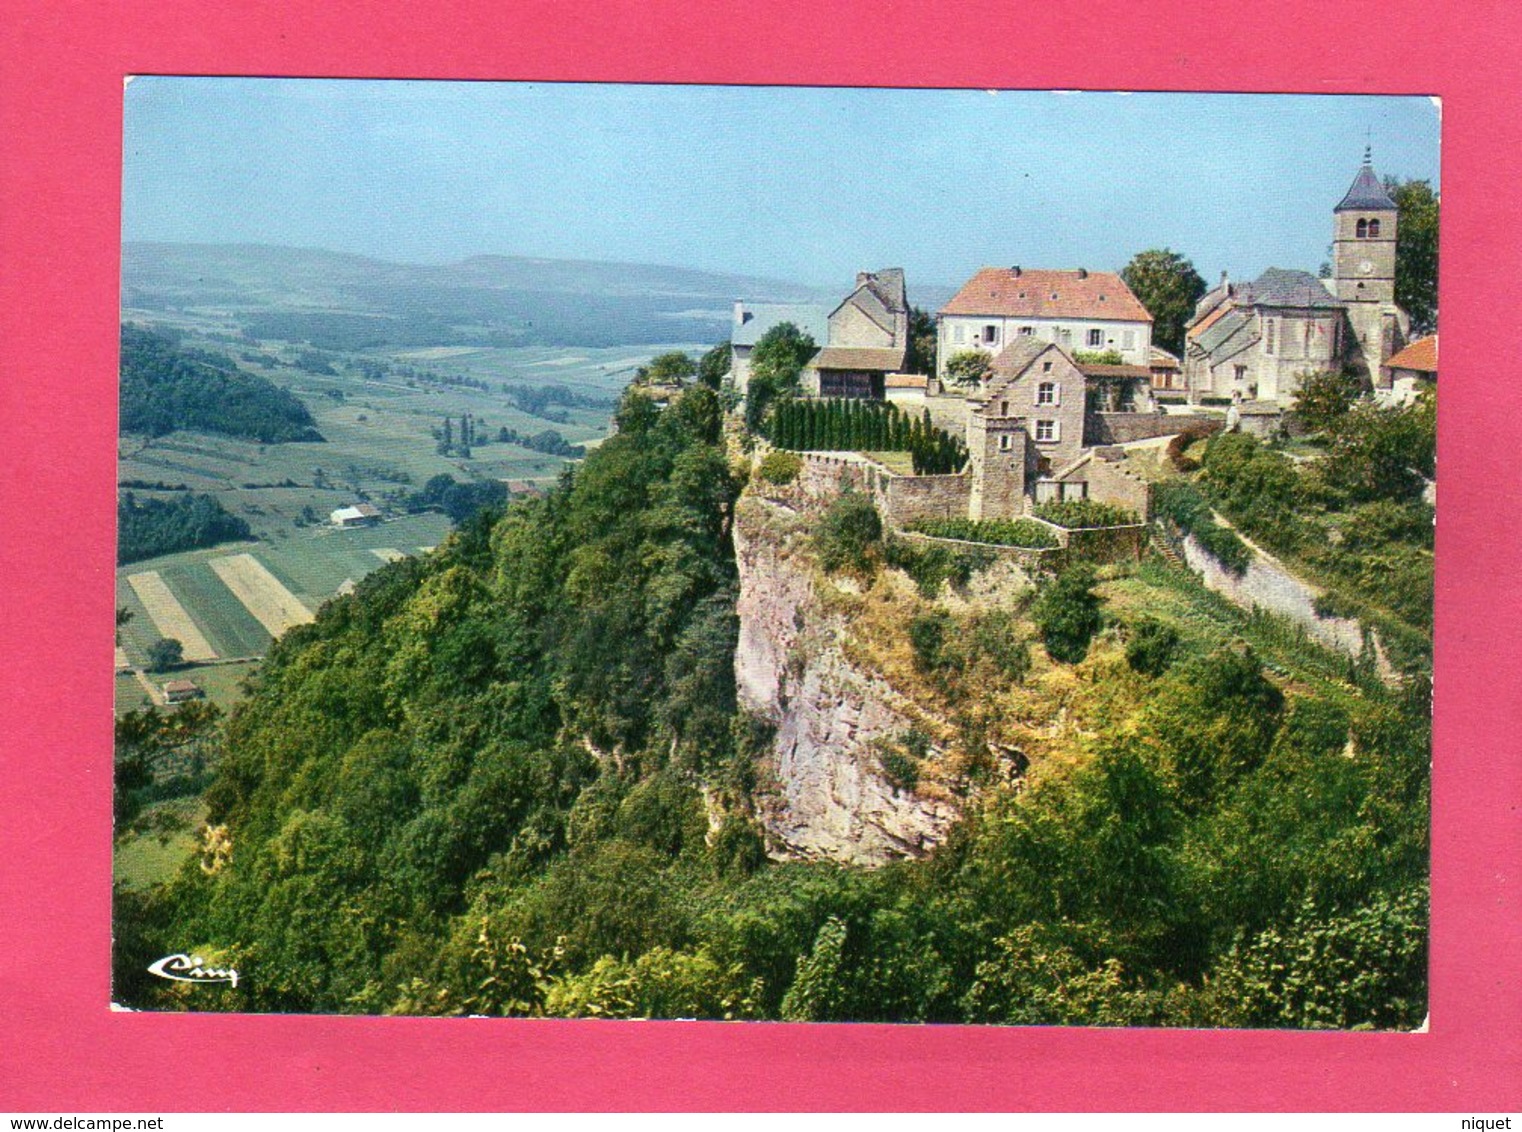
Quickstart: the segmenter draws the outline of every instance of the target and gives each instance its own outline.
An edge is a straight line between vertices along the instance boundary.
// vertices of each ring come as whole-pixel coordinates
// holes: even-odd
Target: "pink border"
[[[458,0],[440,10],[359,0],[219,6],[188,0],[71,10],[53,0],[6,3],[0,119],[0,398],[7,435],[0,453],[0,563],[11,584],[0,634],[5,664],[0,976],[0,1106],[23,1110],[586,1109],[1013,1109],[1516,1110],[1519,1106],[1519,835],[1519,603],[1515,509],[1519,422],[1511,357],[1522,250],[1514,224],[1522,166],[1515,66],[1522,18],[1514,5],[1406,0],[1233,4],[1200,2],[1009,5],[856,0],[831,6],[784,0],[696,9],[691,0],[622,0],[598,5]],[[121,76],[131,72],[1346,92],[1437,92],[1445,98],[1443,494],[1440,538],[1432,1028],[1426,1035],[1034,1031],[984,1029],[121,1015],[107,1012],[109,754],[114,396]]]

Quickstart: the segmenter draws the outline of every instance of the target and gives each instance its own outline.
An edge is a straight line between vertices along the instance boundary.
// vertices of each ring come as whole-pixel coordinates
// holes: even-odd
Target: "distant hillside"
[[[123,250],[123,308],[128,311],[212,315],[230,319],[253,338],[302,342],[332,350],[390,349],[442,345],[501,346],[603,346],[727,341],[733,302],[740,298],[750,304],[817,302],[831,304],[844,297],[853,280],[843,278],[839,288],[815,288],[777,280],[654,265],[482,255],[451,265],[400,264],[323,250],[264,246],[128,243]],[[951,288],[912,289],[911,300],[932,312],[950,295]]]
[[[295,395],[264,378],[241,371],[226,358],[203,351],[182,349],[171,337],[128,325],[121,331],[120,401],[120,431],[158,436],[180,429],[219,433],[271,443],[286,441],[322,441],[308,410]]]

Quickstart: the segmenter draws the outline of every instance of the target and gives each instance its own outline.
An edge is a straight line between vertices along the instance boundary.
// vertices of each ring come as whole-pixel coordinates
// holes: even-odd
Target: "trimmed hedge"
[[[1031,549],[1045,549],[1059,547],[1059,539],[1045,527],[1028,519],[1006,520],[978,520],[949,518],[920,520],[909,524],[908,530],[933,537]]]
[[[1037,517],[1064,528],[1073,529],[1135,525],[1140,521],[1134,512],[1115,506],[1090,500],[1064,500],[1040,504],[1033,511]]]

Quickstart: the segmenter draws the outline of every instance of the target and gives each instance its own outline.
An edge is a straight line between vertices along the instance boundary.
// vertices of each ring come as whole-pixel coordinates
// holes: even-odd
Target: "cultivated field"
[[[313,613],[295,598],[267,568],[250,554],[243,554],[209,560],[208,565],[273,637],[281,636],[288,628],[314,621]]]
[[[183,659],[193,662],[217,659],[217,655],[180,603],[156,571],[130,574],[127,579],[160,636],[181,641]]]
[[[189,552],[132,564],[117,573],[117,604],[134,614],[122,631],[116,664],[143,665],[150,645],[160,636],[174,636],[186,645],[187,659],[220,663],[193,664],[169,674],[149,676],[156,684],[175,677],[193,679],[215,701],[225,705],[237,699],[237,684],[252,667],[222,663],[232,659],[262,657],[276,632],[307,620],[327,599],[395,559],[425,553],[445,538],[451,525],[442,514],[411,515],[371,528],[340,530],[322,528],[299,531],[275,544],[262,544],[231,554],[229,546]],[[117,710],[142,708],[150,701],[139,683],[130,676],[117,678]],[[142,594],[145,587],[159,616],[154,616]],[[164,612],[171,606],[179,612],[174,620]]]

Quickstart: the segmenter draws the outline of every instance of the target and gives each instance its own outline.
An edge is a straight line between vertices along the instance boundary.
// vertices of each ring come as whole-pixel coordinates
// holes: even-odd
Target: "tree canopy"
[[[959,387],[968,388],[976,386],[986,379],[992,371],[992,359],[986,350],[966,349],[953,354],[947,361],[945,377],[950,383]]]
[[[322,441],[308,409],[295,395],[264,378],[241,371],[227,359],[208,352],[184,349],[168,336],[130,325],[121,330],[120,399],[119,431],[160,436],[179,429],[213,432],[271,443],[287,441]]]
[[[1154,344],[1177,355],[1182,355],[1185,326],[1192,316],[1195,303],[1205,294],[1206,284],[1191,262],[1181,254],[1164,248],[1146,250],[1136,254],[1120,273],[1122,279],[1154,319],[1152,338]]]
[[[746,395],[746,424],[754,431],[761,427],[773,402],[798,392],[801,373],[804,366],[818,349],[812,337],[790,322],[783,322],[767,330],[753,347],[750,359],[750,375]]]
[[[1428,181],[1386,178],[1385,188],[1398,207],[1395,290],[1395,302],[1410,316],[1413,333],[1424,334],[1437,330],[1438,274],[1439,198]]]

